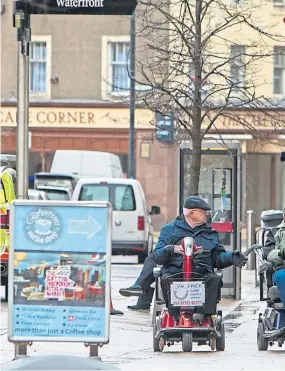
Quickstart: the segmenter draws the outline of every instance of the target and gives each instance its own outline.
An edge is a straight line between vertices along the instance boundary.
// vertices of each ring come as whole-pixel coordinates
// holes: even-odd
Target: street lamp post
[[[131,16],[130,25],[130,101],[129,105],[130,109],[130,115],[129,138],[129,155],[128,168],[129,178],[136,178],[135,163],[135,26],[136,19],[135,16],[135,10]]]
[[[28,199],[28,181],[29,159],[28,157],[29,153],[29,134],[28,130],[29,120],[29,46],[31,38],[30,19],[30,15],[25,7],[27,3],[21,3],[16,1],[14,4],[14,10],[13,19],[14,25],[17,29],[18,52],[17,61],[17,165],[16,163],[17,171],[17,199]]]

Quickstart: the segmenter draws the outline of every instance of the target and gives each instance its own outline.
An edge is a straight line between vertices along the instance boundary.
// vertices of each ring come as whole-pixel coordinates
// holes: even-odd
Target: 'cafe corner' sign
[[[30,107],[29,112],[29,127],[69,128],[83,128],[122,129],[129,129],[129,108],[108,108],[92,107],[88,108],[56,107]],[[284,124],[285,118],[282,112],[277,113],[273,115],[251,112],[240,112],[239,117],[240,120],[234,120],[232,117],[222,116],[214,123],[216,128],[225,132],[237,129],[244,129],[245,126],[254,130],[276,130],[284,130]],[[136,129],[155,129],[153,125],[155,114],[147,108],[136,108],[135,125]],[[16,127],[16,107],[5,107],[1,106],[0,117],[1,127]],[[170,129],[169,122],[158,120],[156,123],[159,135],[165,132]],[[240,123],[244,121],[248,124],[244,126]],[[202,124],[207,127],[207,121]]]
[[[112,128],[125,129],[129,128],[129,108],[91,108],[39,107],[30,107],[29,112],[29,127],[74,128],[102,128],[107,129]],[[153,118],[153,114],[150,110],[138,108],[136,110],[136,128],[146,129],[153,128],[151,124]],[[16,127],[16,107],[1,107],[0,119],[1,127]]]

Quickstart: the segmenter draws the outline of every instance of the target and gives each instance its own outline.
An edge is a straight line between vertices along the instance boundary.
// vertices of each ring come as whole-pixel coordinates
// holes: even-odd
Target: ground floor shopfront
[[[39,171],[49,171],[54,154],[57,149],[108,151],[119,155],[121,160],[124,172],[127,173],[129,140],[129,112],[128,107],[114,104],[66,103],[50,102],[46,104],[36,103],[30,105],[30,163],[29,170],[30,176]],[[135,115],[136,141],[136,176],[144,188],[149,206],[154,205],[161,206],[161,216],[155,216],[153,222],[157,228],[177,215],[179,196],[179,145],[158,141],[155,137],[155,129],[153,125],[154,116],[149,110],[138,108]],[[242,149],[243,199],[243,211],[253,208],[259,215],[262,210],[272,208],[280,208],[285,202],[285,163],[279,162],[280,152],[285,145],[285,141],[279,136],[274,143],[258,142],[248,136],[240,137]],[[1,112],[1,153],[16,153],[16,108],[15,104],[2,103]],[[222,131],[229,136],[234,133],[228,122]]]

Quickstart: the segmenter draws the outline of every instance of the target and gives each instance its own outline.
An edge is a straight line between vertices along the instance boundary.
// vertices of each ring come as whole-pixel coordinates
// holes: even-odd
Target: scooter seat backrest
[[[274,301],[280,298],[280,297],[277,286],[273,286],[269,288],[268,293],[269,298],[273,301]]]

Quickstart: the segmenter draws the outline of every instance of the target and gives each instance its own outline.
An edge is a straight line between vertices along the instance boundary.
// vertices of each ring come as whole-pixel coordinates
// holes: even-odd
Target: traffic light
[[[135,9],[137,4],[137,0],[16,0],[16,3],[19,3],[17,8],[24,8],[27,13],[32,14],[59,14],[63,15],[70,14],[95,15],[132,15]]]

